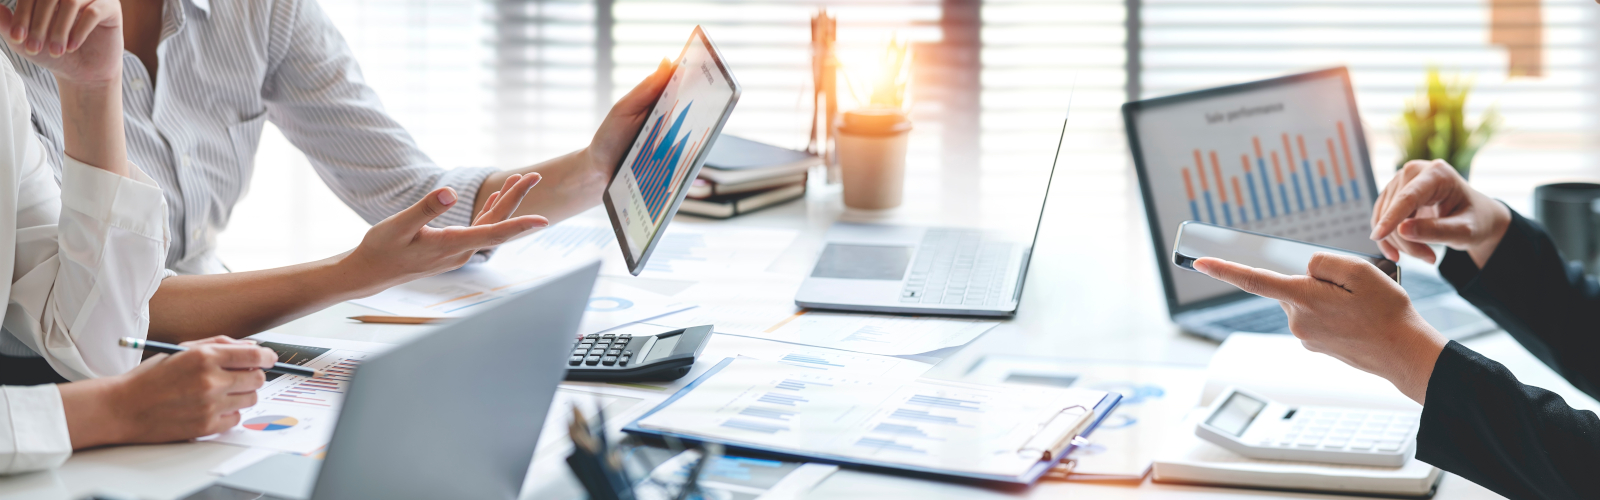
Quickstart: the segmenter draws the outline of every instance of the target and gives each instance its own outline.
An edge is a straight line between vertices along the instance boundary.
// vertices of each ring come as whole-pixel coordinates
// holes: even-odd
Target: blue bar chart
[[[1370,222],[1365,219],[1370,206],[1350,151],[1349,136],[1343,120],[1330,127],[1338,133],[1312,139],[1313,143],[1326,146],[1326,153],[1308,154],[1305,135],[1286,132],[1254,136],[1238,155],[1239,162],[1227,168],[1220,159],[1228,150],[1199,147],[1187,151],[1190,163],[1176,168],[1183,181],[1189,219],[1213,224],[1281,235],[1312,241],[1344,235]]]

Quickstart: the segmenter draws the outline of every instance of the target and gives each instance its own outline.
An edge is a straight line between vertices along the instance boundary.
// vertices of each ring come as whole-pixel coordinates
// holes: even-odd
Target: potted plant
[[[1397,165],[1397,169],[1409,161],[1417,159],[1426,160],[1441,159],[1447,161],[1464,177],[1468,177],[1474,156],[1500,128],[1501,117],[1493,107],[1483,114],[1475,127],[1470,127],[1465,117],[1465,104],[1471,89],[1471,83],[1459,77],[1444,79],[1437,68],[1429,68],[1425,84],[1416,98],[1408,99],[1400,120],[1398,134],[1402,155]]]

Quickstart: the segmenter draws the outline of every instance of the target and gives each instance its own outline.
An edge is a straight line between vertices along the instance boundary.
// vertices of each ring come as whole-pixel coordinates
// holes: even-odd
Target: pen
[[[414,317],[404,316],[362,315],[347,318],[364,323],[391,324],[425,324],[443,320],[447,318]]]
[[[133,349],[144,349],[162,353],[174,354],[189,350],[183,346],[129,337],[124,337],[119,340],[119,345]],[[263,370],[274,373],[302,376],[314,378],[323,375],[320,371],[301,366],[278,362],[271,367]]]

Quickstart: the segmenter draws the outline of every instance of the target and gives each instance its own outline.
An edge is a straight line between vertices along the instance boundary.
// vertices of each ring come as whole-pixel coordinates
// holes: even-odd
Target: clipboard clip
[[[1014,452],[1020,456],[1027,457],[1039,456],[1041,461],[1053,461],[1058,453],[1066,448],[1078,435],[1087,419],[1083,418],[1093,410],[1081,405],[1073,405],[1061,409],[1041,426],[1036,434]],[[1070,413],[1070,418],[1062,418]]]

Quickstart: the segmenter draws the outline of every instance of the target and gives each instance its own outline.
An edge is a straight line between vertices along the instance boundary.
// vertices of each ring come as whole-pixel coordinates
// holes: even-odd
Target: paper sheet
[[[786,500],[799,498],[837,470],[838,466],[819,464],[786,462],[730,456],[720,456],[712,459],[702,471],[698,481],[705,500]],[[702,456],[698,450],[687,450],[658,465],[647,478],[635,487],[635,495],[640,500],[667,500],[674,499],[686,480],[691,468]]]
[[[241,411],[241,422],[229,431],[198,439],[245,446],[265,448],[299,454],[309,453],[327,444],[331,438],[350,378],[362,360],[393,347],[389,344],[303,337],[268,332],[250,337],[279,353],[279,361],[324,371],[325,375],[314,379],[292,375],[267,374],[268,382],[257,391],[258,403]]]
[[[538,284],[543,278],[522,282],[514,282],[491,268],[475,267],[418,280],[389,289],[376,295],[350,302],[395,315],[429,317],[457,317],[472,314],[487,305]],[[616,327],[692,308],[693,304],[621,283],[613,278],[602,278],[597,281],[578,331],[579,335],[602,332]]]
[[[771,305],[746,308],[724,305],[693,309],[647,321],[651,324],[679,327],[713,323],[715,332],[835,349],[883,355],[913,355],[966,344],[997,325],[999,321],[928,317],[834,313],[795,309],[789,305],[790,312],[781,316],[776,313],[785,308]]]
[[[932,364],[899,358],[791,344],[753,338],[714,333],[690,372],[685,376],[670,382],[603,383],[595,382],[567,382],[562,385],[575,390],[640,398],[644,400],[646,406],[653,407],[702,375],[723,359],[737,357],[784,363],[818,372],[845,372],[897,380],[907,380],[919,377],[931,368]],[[638,336],[660,333],[666,328],[645,324],[636,324],[613,330],[614,334],[628,333]]]
[[[727,442],[972,473],[1017,476],[1032,468],[1041,458],[1034,439],[1042,428],[1062,423],[1075,427],[1106,396],[1104,391],[972,385],[924,379],[909,381],[845,372],[823,372],[782,363],[734,358],[718,371],[708,375],[692,390],[638,423],[645,428],[709,437]]]
[[[1089,443],[1074,450],[1070,457],[1074,462],[1070,479],[1097,480],[1139,480],[1146,475],[1156,455],[1183,430],[1180,425],[1184,415],[1198,404],[1205,371],[1199,368],[1168,365],[1083,361],[1013,356],[987,356],[962,379],[973,383],[995,384],[1039,385],[1055,387],[1079,387],[1119,393],[1124,398],[1088,438]]]
[[[646,268],[638,277],[687,281],[701,281],[710,277],[764,272],[793,241],[800,232],[790,229],[763,228],[726,224],[696,224],[675,221],[669,225],[646,263]],[[629,276],[626,264],[619,258],[606,260],[601,273],[614,276]]]

